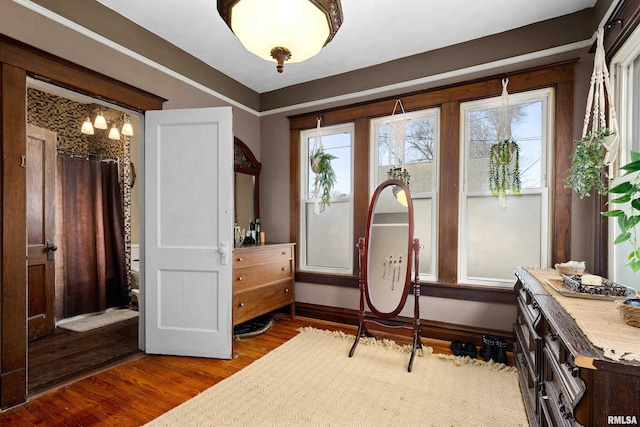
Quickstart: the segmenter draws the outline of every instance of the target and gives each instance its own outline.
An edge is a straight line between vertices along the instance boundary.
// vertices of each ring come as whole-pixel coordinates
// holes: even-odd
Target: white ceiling
[[[101,3],[259,93],[342,73],[502,32],[537,22],[568,14],[594,6],[595,0],[341,0],[344,22],[334,39],[316,56],[302,63],[285,64],[284,73],[276,73],[275,62],[265,61],[246,51],[217,13],[216,0],[140,0],[134,1],[112,0],[97,0]]]

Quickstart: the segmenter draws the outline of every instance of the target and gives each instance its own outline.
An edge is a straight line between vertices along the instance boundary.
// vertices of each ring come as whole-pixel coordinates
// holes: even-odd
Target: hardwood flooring
[[[147,355],[131,360],[30,399],[27,403],[0,413],[0,426],[73,426],[77,427],[98,426],[134,427],[142,425],[235,373],[295,336],[299,327],[310,326],[355,334],[356,327],[298,317],[294,320],[278,319],[272,328],[264,334],[235,341],[233,347],[233,358],[228,360],[167,356]],[[423,339],[423,343],[432,347],[439,353],[450,353],[449,342]]]
[[[57,328],[53,334],[30,343],[28,350],[28,387],[29,395],[34,395],[51,388],[74,380],[81,376],[85,376],[89,372],[96,371],[139,353],[138,346],[138,319],[134,318],[94,330],[79,333]]]

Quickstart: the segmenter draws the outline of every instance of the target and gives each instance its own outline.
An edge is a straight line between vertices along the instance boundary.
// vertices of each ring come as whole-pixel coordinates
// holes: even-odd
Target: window
[[[621,179],[629,179],[630,176],[622,177],[620,172],[615,169],[630,162],[630,151],[640,151],[640,29],[638,27],[616,54],[612,61],[610,69],[613,82],[614,94],[614,100],[620,124],[620,149],[616,161],[611,165],[610,176],[618,178],[610,186],[619,184]],[[632,249],[631,243],[627,242],[614,245],[614,239],[620,234],[616,218],[610,218],[609,223],[608,235],[609,241],[609,278],[618,283],[633,286],[637,281],[637,275],[627,266],[628,256]],[[616,209],[627,209],[629,205],[617,204]]]
[[[462,104],[461,179],[459,247],[459,280],[463,283],[513,286],[513,266],[548,266],[550,243],[548,227],[550,214],[549,192],[547,183],[550,150],[552,116],[550,107],[552,91],[548,89],[509,96],[512,135],[519,147],[519,163],[521,190],[521,196],[507,195],[506,209],[499,206],[497,197],[493,196],[489,189],[489,151],[497,139],[497,130],[502,101],[499,97]]]
[[[403,155],[404,165],[410,175],[410,191],[414,208],[414,237],[420,239],[420,280],[434,281],[437,279],[435,270],[437,257],[436,239],[437,235],[437,200],[439,125],[439,109],[431,109],[422,111],[384,117],[371,121],[372,134],[371,165],[370,169],[371,197],[376,187],[387,178],[387,172],[394,163],[393,145],[390,141],[390,127],[393,120],[407,120]]]
[[[316,129],[301,131],[301,139],[301,172],[300,231],[300,270],[340,274],[353,274],[353,177],[353,124],[321,128],[321,143],[324,151],[336,157],[331,163],[337,178],[331,196],[331,203],[318,215],[314,214],[315,175],[310,167],[309,156],[314,146],[316,138]]]

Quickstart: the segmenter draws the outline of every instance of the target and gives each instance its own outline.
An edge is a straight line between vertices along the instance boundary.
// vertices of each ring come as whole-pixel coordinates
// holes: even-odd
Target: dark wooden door
[[[29,342],[53,333],[55,329],[55,252],[57,248],[54,241],[55,213],[55,173],[56,133],[33,126],[28,126],[27,133],[27,249],[28,271],[27,284],[28,302],[27,313]]]

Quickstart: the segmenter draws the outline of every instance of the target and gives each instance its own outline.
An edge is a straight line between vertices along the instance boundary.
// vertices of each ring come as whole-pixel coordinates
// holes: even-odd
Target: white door
[[[145,114],[144,179],[145,183],[144,210],[144,290],[145,352],[150,353],[203,357],[232,358],[232,278],[231,251],[233,247],[233,144],[231,107],[198,109],[151,111]]]

